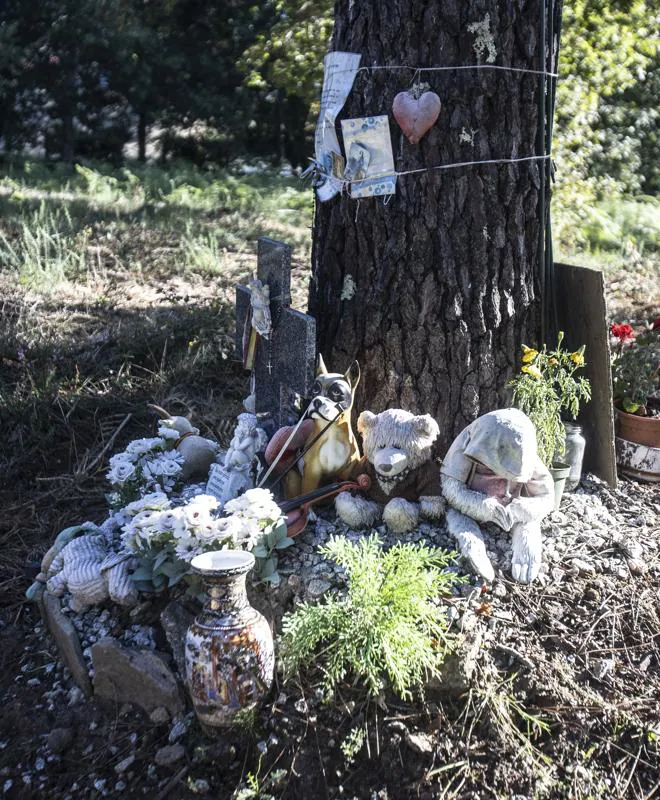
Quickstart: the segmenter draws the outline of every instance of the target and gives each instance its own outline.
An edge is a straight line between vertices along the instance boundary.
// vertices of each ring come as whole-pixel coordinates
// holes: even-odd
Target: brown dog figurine
[[[333,421],[326,431],[311,446],[304,456],[298,460],[297,469],[291,469],[284,478],[286,497],[291,498],[306,494],[334,481],[347,479],[361,458],[357,439],[351,427],[351,413],[355,390],[360,380],[360,369],[356,360],[344,374],[328,372],[321,356],[319,356],[316,379],[313,388],[314,395],[306,413],[306,417],[280,463],[286,467],[295,456],[292,450],[304,451],[311,442]],[[294,428],[281,428],[271,440],[265,453],[267,463],[271,463]]]

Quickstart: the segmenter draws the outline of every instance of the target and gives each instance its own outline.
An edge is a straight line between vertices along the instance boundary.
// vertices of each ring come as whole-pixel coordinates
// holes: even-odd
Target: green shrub
[[[344,567],[349,586],[345,597],[330,598],[317,605],[304,604],[283,618],[283,632],[278,643],[286,676],[290,676],[317,657],[325,675],[324,688],[330,695],[337,684],[350,676],[365,687],[371,697],[383,691],[387,679],[396,693],[405,700],[412,696],[411,688],[422,689],[426,677],[437,673],[450,644],[444,612],[433,602],[439,595],[447,593],[457,577],[444,569],[453,561],[453,554],[419,545],[398,543],[387,552],[382,550],[379,538],[374,534],[354,544],[344,537],[334,537],[319,552]]]

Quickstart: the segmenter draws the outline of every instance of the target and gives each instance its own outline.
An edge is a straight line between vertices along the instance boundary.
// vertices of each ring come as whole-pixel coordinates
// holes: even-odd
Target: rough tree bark
[[[316,207],[310,310],[318,319],[319,348],[332,370],[343,369],[356,357],[363,368],[356,408],[379,411],[392,406],[434,415],[441,427],[439,449],[443,454],[455,435],[475,417],[506,402],[505,384],[519,365],[520,344],[537,342],[540,333],[539,200],[541,162],[478,166],[400,176],[395,196],[385,205],[381,198],[357,201],[344,195]],[[390,65],[431,66],[483,64],[494,51],[494,64],[539,70],[539,37],[543,0],[336,0],[333,49],[362,53],[361,66]],[[409,145],[390,113],[395,94],[411,86],[415,70],[377,70],[359,73],[341,118],[389,114],[395,164],[398,171],[465,161],[538,155],[539,79],[534,75],[485,69],[421,74],[421,79],[440,95],[442,108],[438,122],[418,145]],[[548,18],[558,31],[561,0],[548,1]],[[468,30],[469,24],[483,22],[493,40]],[[356,285],[353,297],[341,292],[350,285],[349,275]]]

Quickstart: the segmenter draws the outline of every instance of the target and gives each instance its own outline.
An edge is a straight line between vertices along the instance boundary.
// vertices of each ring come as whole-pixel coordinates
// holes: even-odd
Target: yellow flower
[[[542,374],[540,370],[537,366],[533,365],[527,365],[522,367],[521,371],[530,375],[538,380],[542,378]]]
[[[574,352],[570,354],[570,359],[577,367],[584,366],[585,361],[584,356],[584,345],[579,350]]]
[[[522,346],[523,352],[522,362],[525,364],[528,364],[534,361],[534,360],[538,355],[538,351],[523,344]]]

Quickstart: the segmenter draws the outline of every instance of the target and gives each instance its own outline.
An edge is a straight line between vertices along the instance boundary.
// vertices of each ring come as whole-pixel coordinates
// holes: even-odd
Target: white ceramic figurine
[[[441,468],[443,493],[448,503],[447,524],[461,551],[476,571],[488,581],[494,579],[494,569],[488,557],[479,523],[494,523],[512,535],[512,575],[515,580],[525,583],[533,581],[538,574],[542,560],[541,520],[554,509],[554,487],[552,477],[538,455],[535,429],[530,419],[518,409],[509,408],[490,412],[480,417],[467,426],[451,445]]]

